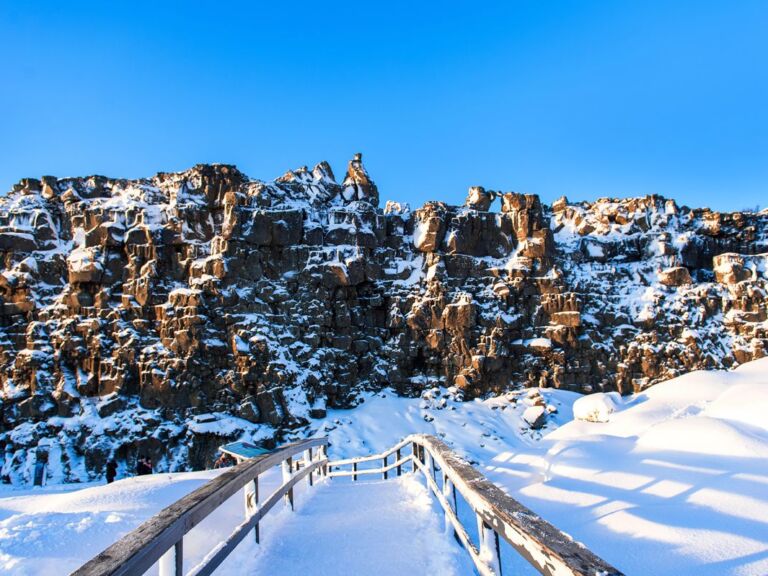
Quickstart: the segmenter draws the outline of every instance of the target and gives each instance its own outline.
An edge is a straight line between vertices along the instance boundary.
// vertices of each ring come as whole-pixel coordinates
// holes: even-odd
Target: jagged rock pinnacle
[[[375,184],[368,174],[363,165],[361,153],[356,153],[353,158],[349,163],[347,172],[343,184],[343,196],[348,201],[365,201],[377,208],[379,203],[379,196],[377,188]]]

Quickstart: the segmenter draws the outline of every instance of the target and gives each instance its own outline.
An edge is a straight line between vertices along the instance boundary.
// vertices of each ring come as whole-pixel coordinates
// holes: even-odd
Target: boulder
[[[678,266],[676,267],[672,267],[661,270],[658,274],[659,282],[665,286],[676,287],[692,284],[692,280],[689,271],[686,267]]]
[[[522,418],[531,428],[536,430],[541,428],[546,424],[548,412],[545,406],[535,405],[525,409]]]
[[[486,191],[482,186],[471,186],[469,190],[465,203],[465,206],[472,209],[480,211],[488,211],[495,197],[495,193],[491,191]]]
[[[610,421],[611,415],[619,409],[622,404],[621,396],[617,392],[604,393],[600,392],[579,398],[573,405],[574,419],[597,423],[604,423]]]
[[[414,212],[414,220],[413,242],[415,249],[421,252],[434,252],[439,247],[443,240],[445,233],[445,223],[444,218],[445,208],[439,204],[435,203],[428,203],[421,209]]]
[[[89,248],[79,248],[70,253],[67,259],[68,273],[69,282],[73,284],[78,283],[99,283],[103,277],[104,269],[101,249],[94,247]]]
[[[752,276],[751,271],[745,268],[745,261],[743,256],[733,253],[725,253],[713,257],[713,269],[716,281],[723,284],[729,285],[733,285],[748,279]]]
[[[349,163],[347,173],[342,185],[343,190],[342,193],[343,198],[348,201],[362,201],[367,202],[377,208],[380,200],[377,187],[366,171],[362,163],[362,154],[357,153]]]

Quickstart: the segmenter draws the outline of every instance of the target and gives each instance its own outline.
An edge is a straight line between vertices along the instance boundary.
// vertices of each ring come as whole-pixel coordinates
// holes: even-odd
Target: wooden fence
[[[413,434],[383,453],[359,458],[333,461],[329,463],[328,477],[351,476],[354,481],[361,475],[380,475],[386,479],[393,471],[399,476],[410,461],[412,471],[422,473],[430,490],[443,509],[446,524],[452,527],[455,536],[470,555],[478,573],[483,576],[501,576],[500,539],[510,545],[541,574],[552,576],[574,575],[583,576],[621,576],[621,572],[594,554],[495,486],[473,467],[455,454],[445,443],[433,436]],[[477,524],[478,543],[473,542],[468,530],[461,522],[457,507],[457,491],[473,511]],[[361,468],[362,463],[381,461],[381,467]]]
[[[328,460],[326,456],[327,438],[318,438],[284,445],[277,451],[237,465],[166,508],[120,540],[100,553],[74,572],[72,576],[137,576],[143,574],[160,560],[160,576],[181,576],[183,572],[183,536],[242,488],[245,498],[245,519],[226,540],[213,549],[198,566],[194,567],[189,574],[196,576],[206,576],[212,573],[245,537],[250,532],[259,541],[259,522],[282,498],[293,506],[293,487],[305,478],[311,483],[313,475],[326,473]],[[259,475],[278,465],[282,466],[283,482],[266,500],[259,502]],[[294,461],[294,456],[302,454],[302,460]]]
[[[505,493],[453,452],[439,439],[426,435],[411,435],[381,454],[329,462],[326,456],[327,439],[321,438],[287,444],[275,452],[249,460],[230,469],[165,509],[79,568],[72,576],[137,576],[143,574],[159,560],[161,576],[181,576],[183,572],[183,536],[241,488],[245,498],[245,519],[226,540],[209,552],[201,563],[188,572],[188,576],[210,575],[250,532],[259,543],[259,522],[282,498],[293,507],[293,487],[305,477],[311,486],[315,477],[351,477],[353,481],[364,475],[399,476],[404,472],[422,473],[429,489],[443,509],[446,524],[469,554],[480,576],[501,576],[500,544],[505,541],[542,574],[552,576],[622,576],[621,572],[604,561]],[[277,465],[283,466],[282,484],[264,501],[259,502],[259,475]],[[462,523],[457,505],[457,493],[464,499],[477,523],[477,542],[473,541],[469,531]],[[364,465],[378,462],[382,465],[372,468]],[[302,459],[293,458],[302,453]]]

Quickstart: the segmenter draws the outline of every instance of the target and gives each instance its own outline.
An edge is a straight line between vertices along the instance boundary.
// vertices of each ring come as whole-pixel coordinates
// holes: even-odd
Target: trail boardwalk
[[[265,539],[253,565],[245,573],[254,576],[307,576],[350,576],[367,575],[392,576],[438,574],[442,576],[462,576],[472,574],[472,563],[454,539],[445,535],[441,517],[433,509],[424,485],[409,475],[396,480],[377,480],[362,482],[323,482],[303,505],[284,520],[270,537]]]
[[[74,576],[139,576],[158,563],[160,576],[211,575],[250,533],[257,544],[263,541],[259,523],[281,500],[291,511],[295,508],[294,487],[304,481],[313,493],[303,509],[280,528],[280,545],[273,541],[255,554],[253,572],[268,574],[395,574],[470,573],[472,569],[482,576],[501,576],[510,554],[547,576],[618,576],[622,573],[515,500],[454,454],[447,445],[433,436],[411,435],[382,454],[330,462],[326,456],[327,440],[319,438],[288,444],[272,452],[240,463],[170,506],[82,566]],[[238,490],[244,495],[245,518],[223,542],[217,543],[196,567],[184,565],[184,536]],[[276,465],[282,469],[282,484],[268,495],[259,494],[259,476]],[[290,572],[290,566],[310,562],[305,571]],[[436,510],[442,511],[442,535],[435,523]],[[466,553],[457,559],[453,542],[458,542]],[[398,554],[408,565],[398,569]]]

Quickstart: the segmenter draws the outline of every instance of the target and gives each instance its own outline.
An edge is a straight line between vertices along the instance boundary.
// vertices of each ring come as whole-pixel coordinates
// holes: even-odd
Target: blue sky
[[[186,168],[200,162],[232,162],[252,177],[271,179],[291,168],[327,159],[340,177],[351,154],[360,151],[383,196],[417,205],[432,198],[460,204],[470,185],[540,194],[547,203],[564,194],[573,200],[661,193],[687,205],[736,210],[768,203],[768,1],[578,1],[387,3],[213,2],[0,2],[0,190],[25,176],[102,174],[130,178]]]

